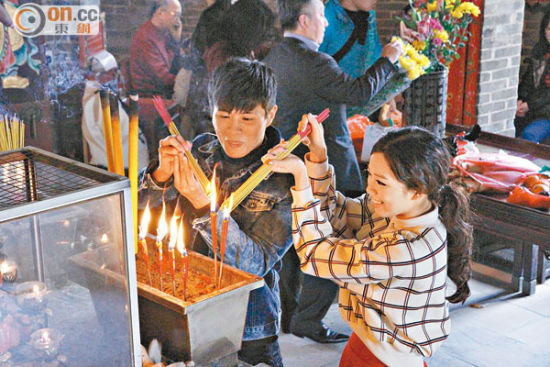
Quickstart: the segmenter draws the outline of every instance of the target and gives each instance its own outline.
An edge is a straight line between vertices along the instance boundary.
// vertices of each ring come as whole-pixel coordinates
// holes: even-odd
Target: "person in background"
[[[153,208],[162,205],[163,196],[170,204],[178,203],[183,214],[191,223],[195,237],[189,249],[212,256],[213,250],[209,214],[210,201],[193,174],[183,151],[189,148],[207,176],[211,177],[216,164],[218,198],[223,200],[243,184],[262,164],[261,158],[271,148],[278,144],[281,138],[278,130],[270,126],[277,111],[276,100],[276,82],[271,70],[259,61],[253,61],[243,58],[233,58],[216,69],[209,83],[208,96],[210,101],[213,124],[216,134],[203,134],[196,137],[191,144],[180,137],[172,136],[161,140],[159,150],[159,160],[154,162],[141,173],[139,199],[141,207],[148,201]],[[263,180],[232,213],[229,222],[224,263],[264,278],[265,286],[250,292],[242,345],[239,355],[240,359],[252,365],[263,363],[275,367],[283,367],[283,362],[278,342],[280,302],[278,282],[281,257],[292,245],[291,233],[290,192],[292,177],[287,174],[274,174],[267,180]],[[222,218],[222,211],[218,210],[218,218]]]
[[[375,8],[378,0],[328,0],[325,6],[325,16],[328,22],[323,41],[318,50],[332,56],[344,72],[354,78],[360,77],[380,56],[382,48],[377,30]]]
[[[214,18],[211,17],[210,28],[207,35],[199,37],[198,34],[206,32],[206,30],[196,32],[199,43],[196,43],[198,52],[203,49],[201,56],[193,68],[188,95],[185,106],[185,116],[186,126],[196,134],[213,131],[211,118],[207,95],[207,87],[209,78],[216,68],[231,57],[243,57],[261,60],[278,37],[275,25],[276,17],[268,6],[261,0],[240,0],[226,10],[218,20],[219,24],[215,24]],[[222,3],[217,7],[222,8]]]
[[[130,47],[130,89],[143,97],[150,97],[157,94],[169,99],[172,95],[176,75],[179,69],[180,43],[182,29],[181,14],[181,6],[178,0],[155,0],[151,12],[151,18],[141,26],[134,35]]]
[[[306,163],[292,155],[284,160],[275,160],[275,153],[285,148],[283,143],[271,151],[263,160],[269,162],[274,172],[289,172],[295,176],[295,185],[292,190],[293,200],[293,238],[303,272],[336,281],[340,286],[339,302],[341,317],[352,327],[353,333],[341,356],[339,367],[427,366],[423,359],[431,356],[448,336],[451,328],[448,302],[464,302],[470,294],[468,283],[471,273],[472,227],[469,223],[469,199],[461,186],[449,182],[450,153],[442,140],[426,130],[416,127],[409,127],[387,133],[374,146],[370,158],[368,183],[364,194],[356,198],[347,198],[335,189],[334,168],[329,164],[322,126],[310,115],[299,125],[299,132],[308,124],[313,129],[307,141],[310,151],[306,156]],[[446,298],[446,284],[447,274],[456,285],[456,291]]]
[[[394,64],[402,51],[401,46],[396,43],[386,45],[382,51],[381,56],[363,75],[353,78],[343,72],[333,58],[329,55],[318,51],[319,46],[323,41],[327,21],[324,15],[324,6],[322,0],[279,0],[279,16],[284,35],[283,41],[273,47],[264,61],[274,70],[278,85],[277,103],[280,111],[275,118],[274,125],[281,130],[283,136],[286,140],[296,133],[297,124],[303,114],[311,112],[318,113],[326,108],[330,108],[330,116],[324,123],[327,133],[325,137],[331,162],[335,164],[337,175],[343,179],[336,186],[345,192],[362,190],[360,171],[345,116],[346,104],[355,105],[366,104],[398,69]],[[331,330],[322,321],[338,291],[338,287],[332,281],[305,275],[300,271],[296,252],[293,248],[284,256],[281,277],[282,330],[323,343],[336,343],[346,341],[348,336]],[[303,157],[307,149],[300,146],[295,151],[298,156]]]
[[[521,138],[538,143],[546,139],[550,138],[550,10],[548,10],[543,17],[540,26],[539,40],[532,49],[532,56],[529,60],[529,65],[520,82],[518,89],[518,98],[515,124],[516,130],[516,136],[521,136]]]

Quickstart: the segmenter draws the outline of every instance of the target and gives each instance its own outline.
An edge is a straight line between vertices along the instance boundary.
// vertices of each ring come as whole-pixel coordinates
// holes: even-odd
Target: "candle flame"
[[[101,236],[100,241],[105,244],[106,243],[110,240],[109,239],[106,233],[105,233]]]
[[[167,233],[168,229],[167,223],[166,222],[165,207],[165,203],[163,200],[163,207],[162,212],[157,229],[157,242],[159,242],[163,240]]]
[[[211,203],[210,207],[210,211],[213,212],[217,211],[216,210],[217,201],[216,184],[216,165],[213,170],[212,180],[211,181],[208,185],[208,189]]]
[[[0,266],[0,273],[2,273],[2,274],[7,272],[8,270],[8,265],[6,261],[4,261]]]
[[[39,293],[39,286],[35,284],[34,286],[33,284],[33,293]]]
[[[183,254],[185,250],[184,235],[183,220],[181,220],[179,226],[178,230],[177,243],[177,248],[179,252],[183,255]]]
[[[231,211],[231,210],[233,206],[233,194],[231,194],[229,200],[229,204],[228,206],[224,208],[223,213],[223,219],[226,220],[229,218]]]
[[[44,331],[43,332],[42,337],[44,341],[49,341],[50,337],[49,339],[49,334],[47,330],[46,330]]]
[[[148,227],[151,217],[151,215],[149,207],[149,202],[147,202],[147,204],[142,216],[141,224],[139,226],[139,236],[140,240],[145,238],[147,233]]]
[[[169,245],[168,247],[170,251],[175,249],[173,248],[175,248],[178,235],[178,230],[177,217],[174,212],[174,214],[171,219],[170,224],[170,236]]]

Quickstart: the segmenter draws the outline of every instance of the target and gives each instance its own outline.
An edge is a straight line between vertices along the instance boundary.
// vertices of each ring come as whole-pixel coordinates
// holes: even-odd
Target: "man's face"
[[[255,108],[249,111],[238,111],[234,109],[231,111],[224,111],[215,106],[213,113],[213,123],[216,134],[226,154],[231,158],[242,158],[261,145],[264,139],[265,134],[265,130],[272,122],[278,107],[276,105],[267,113],[259,103]]]
[[[307,37],[320,45],[323,41],[324,37],[325,29],[328,25],[328,22],[324,15],[324,6],[321,0],[311,0],[309,4],[303,9],[303,16],[305,17],[302,21],[302,27]]]
[[[357,9],[357,10],[364,11],[369,11],[374,9],[375,8],[377,4],[377,0],[350,0]]]
[[[181,24],[181,20],[182,12],[180,3],[176,0],[174,0],[167,5],[159,8],[159,15],[161,16],[162,22],[166,29],[170,29],[177,25]]]

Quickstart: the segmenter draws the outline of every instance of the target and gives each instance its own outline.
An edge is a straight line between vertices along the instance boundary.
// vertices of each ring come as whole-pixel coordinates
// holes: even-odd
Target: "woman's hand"
[[[311,131],[309,135],[303,139],[302,143],[308,147],[310,151],[309,157],[310,161],[317,163],[324,162],[327,158],[327,149],[324,137],[324,130],[322,124],[319,123],[314,115],[310,114],[304,115],[298,125],[298,131],[301,132],[305,130],[309,124]]]
[[[309,182],[304,162],[296,156],[290,153],[285,159],[277,159],[278,154],[287,150],[287,142],[281,139],[281,143],[269,150],[267,154],[262,157],[262,161],[270,166],[274,172],[283,173],[289,173],[293,175],[295,180],[295,189],[299,191],[309,187]]]
[[[191,150],[191,143],[186,141],[180,136],[170,136],[159,141],[159,167],[153,172],[153,176],[156,181],[162,183],[168,181],[172,176],[174,172],[174,163],[179,155],[183,155],[186,150]]]
[[[174,161],[174,185],[175,187],[181,195],[188,199],[195,209],[199,209],[209,205],[210,204],[210,200],[202,188],[199,182],[195,177],[191,166],[186,156],[180,153]]]

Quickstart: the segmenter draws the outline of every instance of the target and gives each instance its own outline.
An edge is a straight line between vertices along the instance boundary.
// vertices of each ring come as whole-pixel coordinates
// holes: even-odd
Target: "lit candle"
[[[220,271],[218,283],[218,287],[220,287],[221,283],[223,268],[223,264],[226,246],[227,239],[228,225],[229,218],[231,211],[232,206],[233,208],[233,194],[231,194],[229,199],[229,203],[227,207],[224,207],[223,214],[222,231],[220,241]]]
[[[217,231],[217,215],[216,208],[217,204],[216,185],[216,179],[215,177],[216,167],[214,167],[211,183],[209,184],[210,208],[211,235],[214,255],[214,269],[213,280],[217,279],[217,254],[218,250]]]
[[[147,273],[148,280],[148,284],[152,286],[151,274],[149,264],[148,249],[146,240],[146,236],[148,231],[148,228],[151,217],[149,206],[148,202],[142,216],[142,220],[139,226],[138,241],[142,250],[143,257]]]
[[[188,260],[188,256],[184,241],[183,219],[179,224],[177,243],[177,247],[182,257],[183,269],[183,277],[184,301],[188,300],[187,299],[187,287],[188,269],[189,265]]]
[[[163,273],[163,253],[162,242],[168,231],[166,222],[165,209],[165,204],[163,200],[163,207],[157,230],[156,243],[158,255],[159,277],[159,281],[160,285],[159,289],[162,291],[163,285],[162,279]]]
[[[17,265],[13,262],[6,260],[4,260],[0,265],[0,285],[1,285],[3,281],[11,283],[15,281],[17,277],[17,273],[18,269]]]
[[[45,328],[36,330],[32,333],[30,339],[30,343],[37,351],[45,353],[49,357],[56,355],[60,343],[64,336],[57,329],[49,328]]]
[[[30,311],[34,311],[38,310],[45,305],[45,296],[47,291],[45,283],[37,281],[30,281],[19,284],[16,288],[17,299],[17,303],[22,309]]]
[[[170,238],[168,248],[172,261],[171,273],[172,279],[173,295],[176,296],[175,273],[175,256],[174,252],[176,245],[178,234],[178,230],[177,217],[175,212],[171,218],[170,225]]]
[[[138,232],[138,214],[138,173],[138,127],[139,123],[138,110],[138,95],[130,95],[129,110],[129,126],[128,149],[128,175],[131,185],[132,211],[133,217],[133,224],[134,236],[136,236]],[[135,244],[135,252],[138,253],[137,242]]]

